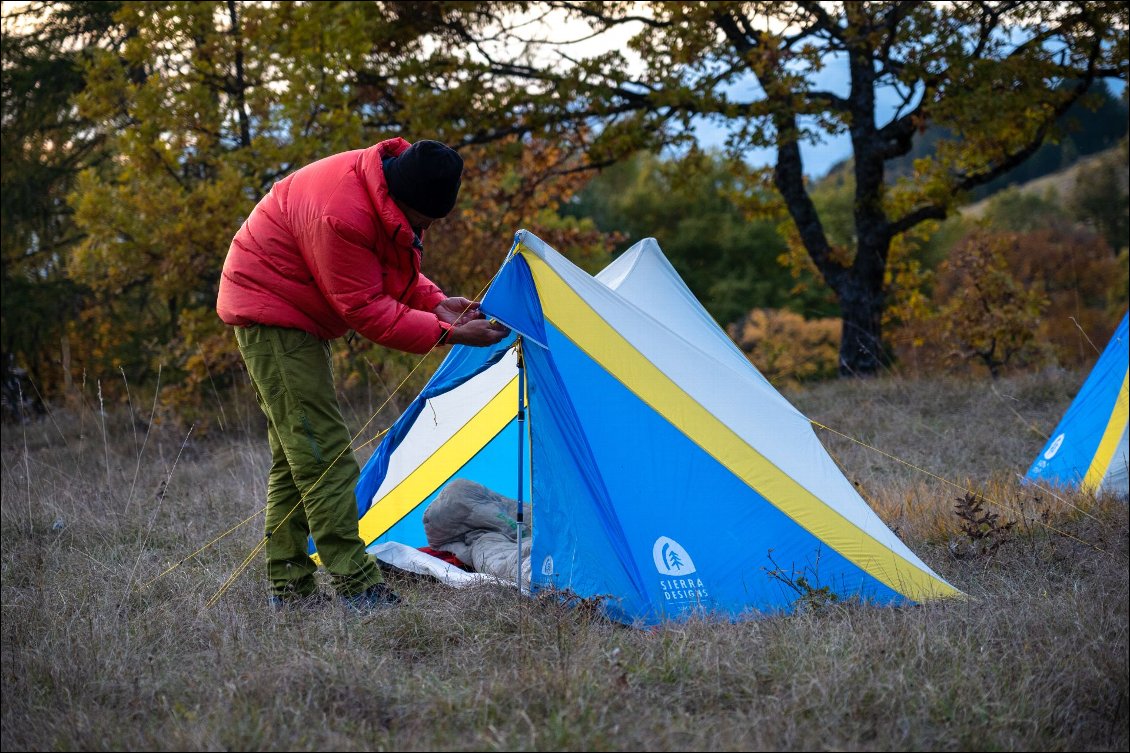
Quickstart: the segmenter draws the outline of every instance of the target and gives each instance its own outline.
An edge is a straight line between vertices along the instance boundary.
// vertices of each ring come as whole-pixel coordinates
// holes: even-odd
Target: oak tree
[[[908,231],[946,217],[964,194],[1019,165],[1054,134],[1055,121],[1101,77],[1127,77],[1127,9],[1118,2],[711,2],[648,2],[435,3],[419,12],[437,42],[414,73],[431,86],[415,87],[414,106],[476,141],[537,132],[561,140],[577,139],[576,123],[594,126],[586,149],[591,164],[606,164],[642,147],[693,142],[704,118],[729,128],[728,147],[738,155],[768,148],[775,155],[767,176],[792,220],[798,240],[838,300],[842,314],[841,374],[872,375],[889,360],[881,329],[890,281],[887,270],[893,242]],[[840,134],[850,140],[854,183],[852,239],[842,248],[832,243],[810,192],[801,144]],[[932,124],[948,136],[940,138],[931,157],[916,161],[914,173],[891,184],[886,168],[889,162],[909,153],[917,135]],[[626,31],[626,43],[589,56],[575,53],[578,41]],[[844,86],[822,85],[823,72],[841,70]],[[588,30],[571,39],[562,19],[580,21]]]

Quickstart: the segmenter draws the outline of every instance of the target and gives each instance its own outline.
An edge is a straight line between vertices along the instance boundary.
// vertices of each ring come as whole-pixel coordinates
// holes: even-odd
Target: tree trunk
[[[238,119],[240,127],[240,147],[245,148],[251,147],[250,125],[246,102],[246,91],[247,87],[244,71],[244,53],[242,48],[241,27],[237,7],[234,1],[229,0],[228,4],[231,26],[231,32],[234,42],[236,51],[235,60],[235,70],[234,93],[236,98]]]
[[[890,245],[888,226],[879,206],[879,191],[872,187],[870,193],[857,193],[855,219],[858,236],[855,258],[847,274],[838,278],[834,290],[841,306],[842,330],[839,364],[840,376],[865,377],[875,375],[879,370],[891,365],[890,351],[884,346],[882,336],[882,321],[886,303],[885,278]]]
[[[863,377],[875,375],[879,370],[889,365],[889,355],[882,342],[881,324],[884,307],[884,296],[881,288],[876,289],[853,275],[839,293],[842,317],[842,335],[839,359],[839,372],[841,376]]]
[[[65,330],[60,338],[61,354],[61,364],[63,380],[63,392],[65,401],[70,402],[73,397],[73,380],[71,372],[71,354],[69,336]]]
[[[874,49],[865,34],[849,45],[848,58],[851,82],[848,104],[851,116],[849,133],[852,141],[855,184],[853,215],[856,238],[856,253],[849,272],[836,289],[841,306],[842,328],[839,369],[841,376],[871,376],[890,363],[882,342],[882,317],[885,306],[885,275],[891,237],[883,201],[885,186],[885,170],[882,140],[879,136],[875,120],[875,95],[876,77],[872,62]],[[851,24],[858,28],[867,28],[872,23],[865,5],[847,4],[845,13]]]

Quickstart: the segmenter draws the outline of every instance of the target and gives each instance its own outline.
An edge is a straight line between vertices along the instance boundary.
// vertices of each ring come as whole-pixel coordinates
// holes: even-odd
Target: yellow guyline
[[[871,445],[834,429],[812,419],[807,419],[811,425],[828,431],[931,477],[939,481],[969,494],[980,496],[989,502],[1001,508],[1023,516],[1023,512],[1010,505],[991,499],[968,488]],[[1040,523],[1050,530],[1064,537],[1075,541],[1097,551],[1110,553],[1100,547],[1083,540],[1046,522],[1041,520]],[[1037,484],[1038,488],[1053,495],[1059,500],[1083,515],[1097,521],[1097,518],[1069,501],[1053,493],[1049,490]]]
[[[339,459],[352,448],[352,444],[404,386],[440,343],[438,341],[427,353],[423,354],[416,365],[354,436],[347,448],[339,454],[279,523],[274,530],[283,525]],[[978,494],[972,490],[892,454],[814,420],[806,419],[815,427],[823,429],[869,449],[943,483],[970,494]],[[142,590],[162,578],[254,519],[265,511],[265,506],[259,510],[138,587]],[[270,531],[261,539],[219,589],[205,604],[211,608],[254,560],[274,531]],[[1099,551],[1106,551],[1055,527],[1044,521],[1039,521],[1048,529],[1060,535]],[[1078,512],[1095,520],[1094,516],[1058,495],[1052,495]],[[359,446],[364,447],[378,440],[386,434],[391,427],[387,427]],[[1015,513],[1019,512],[1010,505],[986,498],[988,502]],[[501,268],[476,296],[476,300],[482,297],[500,272]],[[1038,488],[1050,493],[1047,489],[1036,484]]]
[[[205,604],[209,607],[213,606],[226,591],[250,565],[272,535],[285,523],[323,479],[336,462],[348,452],[353,451],[353,444],[392,400],[439,345],[438,340],[426,353],[422,355],[417,363],[352,438],[349,444],[330,462],[322,473],[280,521],[272,531],[267,532],[216,592]],[[238,523],[206,544],[167,568],[156,576],[138,586],[139,591],[148,587],[256,518],[266,510],[266,505],[252,515]],[[391,427],[387,427],[359,446],[364,447],[384,436]],[[497,271],[494,277],[482,288],[474,300],[481,298],[497,276]],[[470,310],[469,305],[460,316]]]

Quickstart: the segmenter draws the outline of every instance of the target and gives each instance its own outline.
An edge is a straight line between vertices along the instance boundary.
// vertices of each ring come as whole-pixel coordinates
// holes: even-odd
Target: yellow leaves
[[[778,231],[786,241],[786,251],[777,257],[778,263],[787,269],[795,282],[790,292],[793,296],[809,292],[813,284],[819,284],[820,274],[799,237],[793,224],[789,222],[780,224]]]
[[[828,378],[837,374],[841,324],[838,319],[827,318],[808,321],[798,314],[785,310],[755,309],[729,328],[729,335],[765,377],[778,386],[783,383]]]
[[[1080,329],[1101,339],[1114,327],[1106,305],[1108,291],[1118,285],[1117,263],[1098,239],[1076,230],[1062,228],[1023,233],[975,231],[959,243],[938,270],[932,301],[907,310],[895,340],[915,351],[902,359],[923,369],[984,370],[995,376],[1018,367],[1030,367],[1052,361],[1064,365],[1078,365],[1094,354],[1081,347]]]
[[[921,320],[932,312],[931,302],[925,291],[933,280],[933,273],[924,267],[920,257],[921,246],[934,232],[936,223],[924,223],[908,233],[892,239],[884,279],[884,286],[887,297],[887,306],[883,314],[884,327],[897,322]]]

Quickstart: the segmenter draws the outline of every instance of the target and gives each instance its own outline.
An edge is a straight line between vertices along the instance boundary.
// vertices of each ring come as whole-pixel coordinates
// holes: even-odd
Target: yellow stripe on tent
[[[894,553],[784,473],[685,392],[640,353],[584,302],[545,262],[524,248],[520,250],[528,263],[547,319],[587,354],[700,447],[801,526],[877,580],[915,601],[948,596],[961,596],[961,592]]]
[[[367,545],[386,532],[470,460],[515,418],[517,409],[517,375],[510,382],[461,428],[396,486],[374,504],[359,521],[359,530],[362,541]]]
[[[1128,399],[1128,382],[1130,371],[1124,377],[1112,414],[1091,464],[1081,484],[1082,489],[1089,491],[1098,490],[1111,464],[1115,452],[1130,420],[1130,399]]]

